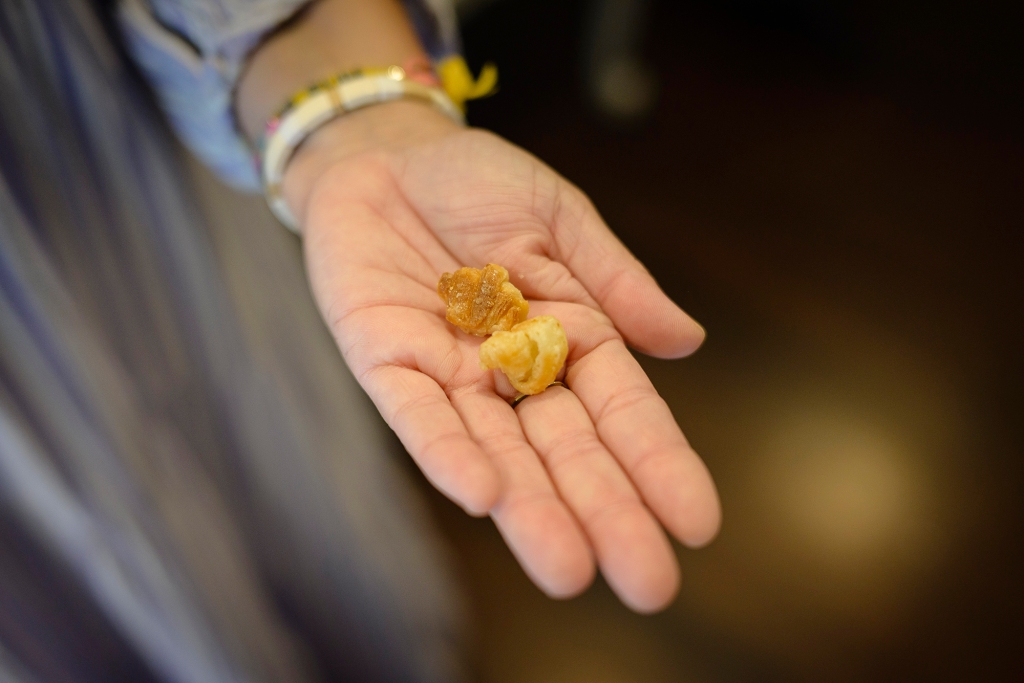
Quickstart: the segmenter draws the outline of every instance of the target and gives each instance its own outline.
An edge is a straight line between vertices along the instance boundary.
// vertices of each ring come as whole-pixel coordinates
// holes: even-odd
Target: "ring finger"
[[[559,497],[536,453],[526,440],[516,416],[505,401],[488,388],[473,386],[452,393],[451,400],[473,437],[484,450],[500,473],[503,488],[498,502],[491,511],[492,518],[526,572],[545,592],[554,597],[568,597],[578,593],[591,583],[594,573],[593,559],[589,545],[574,516]]]
[[[634,609],[644,612],[661,609],[674,597],[679,581],[678,565],[666,536],[617,462],[598,437],[588,413],[575,395],[566,388],[553,387],[540,394],[523,400],[516,409],[526,437],[540,456],[560,496],[580,522],[594,550],[599,565],[608,583],[624,602]]]

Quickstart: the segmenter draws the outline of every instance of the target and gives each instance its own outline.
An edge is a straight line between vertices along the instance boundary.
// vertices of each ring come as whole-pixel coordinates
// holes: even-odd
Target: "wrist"
[[[239,79],[235,93],[235,110],[239,125],[252,142],[258,138],[270,117],[298,91],[330,76],[363,67],[401,64],[424,52],[399,0],[317,0],[259,45],[250,56],[247,66]]]
[[[300,226],[304,219],[308,202],[318,181],[332,168],[362,154],[399,152],[440,139],[461,130],[460,126],[429,104],[403,99],[371,106],[340,116],[319,127],[299,146],[286,166],[282,182],[282,194]]]

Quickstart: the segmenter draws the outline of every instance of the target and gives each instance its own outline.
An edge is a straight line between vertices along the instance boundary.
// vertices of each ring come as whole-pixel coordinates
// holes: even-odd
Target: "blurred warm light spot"
[[[761,612],[763,635],[771,640],[770,631],[785,622],[794,629],[797,616],[806,637],[825,624],[874,638],[884,638],[906,620],[921,590],[941,576],[948,535],[945,521],[949,484],[936,462],[931,441],[904,421],[864,403],[848,401],[810,389],[775,403],[752,433],[750,466],[733,497],[737,513],[745,516],[743,528],[737,528],[732,541],[760,563],[743,569],[748,585],[732,587],[736,617]],[[756,608],[745,600],[758,600]]]
[[[877,426],[851,416],[817,413],[812,410],[782,423],[779,434],[770,443],[762,466],[774,471],[764,473],[765,497],[778,497],[778,511],[788,527],[782,530],[804,546],[804,551],[839,569],[862,571],[877,563],[892,564],[893,555],[918,557],[928,544],[930,508],[929,475],[893,437]]]
[[[782,368],[772,368],[752,382],[753,372],[742,377],[740,397],[730,396],[731,405],[743,404],[740,424],[720,434],[717,443],[730,457],[719,457],[715,468],[723,499],[724,525],[720,539],[701,553],[682,553],[684,580],[678,609],[682,619],[696,613],[766,654],[780,651],[801,652],[799,665],[812,672],[841,643],[876,643],[903,636],[927,591],[943,579],[952,544],[959,542],[975,515],[977,497],[969,477],[965,477],[962,433],[966,416],[955,397],[924,363],[895,362],[854,363],[854,350],[845,357],[854,368],[830,368],[830,375],[798,377]]]

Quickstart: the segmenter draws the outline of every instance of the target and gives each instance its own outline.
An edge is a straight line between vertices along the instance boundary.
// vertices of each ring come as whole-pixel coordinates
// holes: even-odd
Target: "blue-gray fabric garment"
[[[0,681],[167,681],[171,682],[446,681],[459,679],[459,604],[436,539],[393,451],[393,440],[333,349],[308,299],[295,242],[259,206],[231,197],[214,205],[220,219],[205,222],[193,185],[198,172],[205,198],[219,194],[210,177],[185,164],[157,109],[112,40],[112,22],[85,0],[6,0],[0,4]]]

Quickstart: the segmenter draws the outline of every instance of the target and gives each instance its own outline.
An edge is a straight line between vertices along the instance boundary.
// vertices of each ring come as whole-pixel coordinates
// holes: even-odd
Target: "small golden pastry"
[[[510,283],[507,270],[499,265],[487,264],[483,270],[469,267],[460,268],[454,273],[443,273],[436,290],[447,305],[446,319],[465,332],[478,336],[484,336],[499,331],[506,331],[527,318],[529,306],[518,289]]]
[[[555,380],[567,357],[568,347],[565,332],[558,320],[552,316],[539,316],[516,325],[508,332],[497,332],[483,343],[479,350],[480,366],[485,369],[500,369],[508,378],[515,389],[524,394],[538,394]]]

